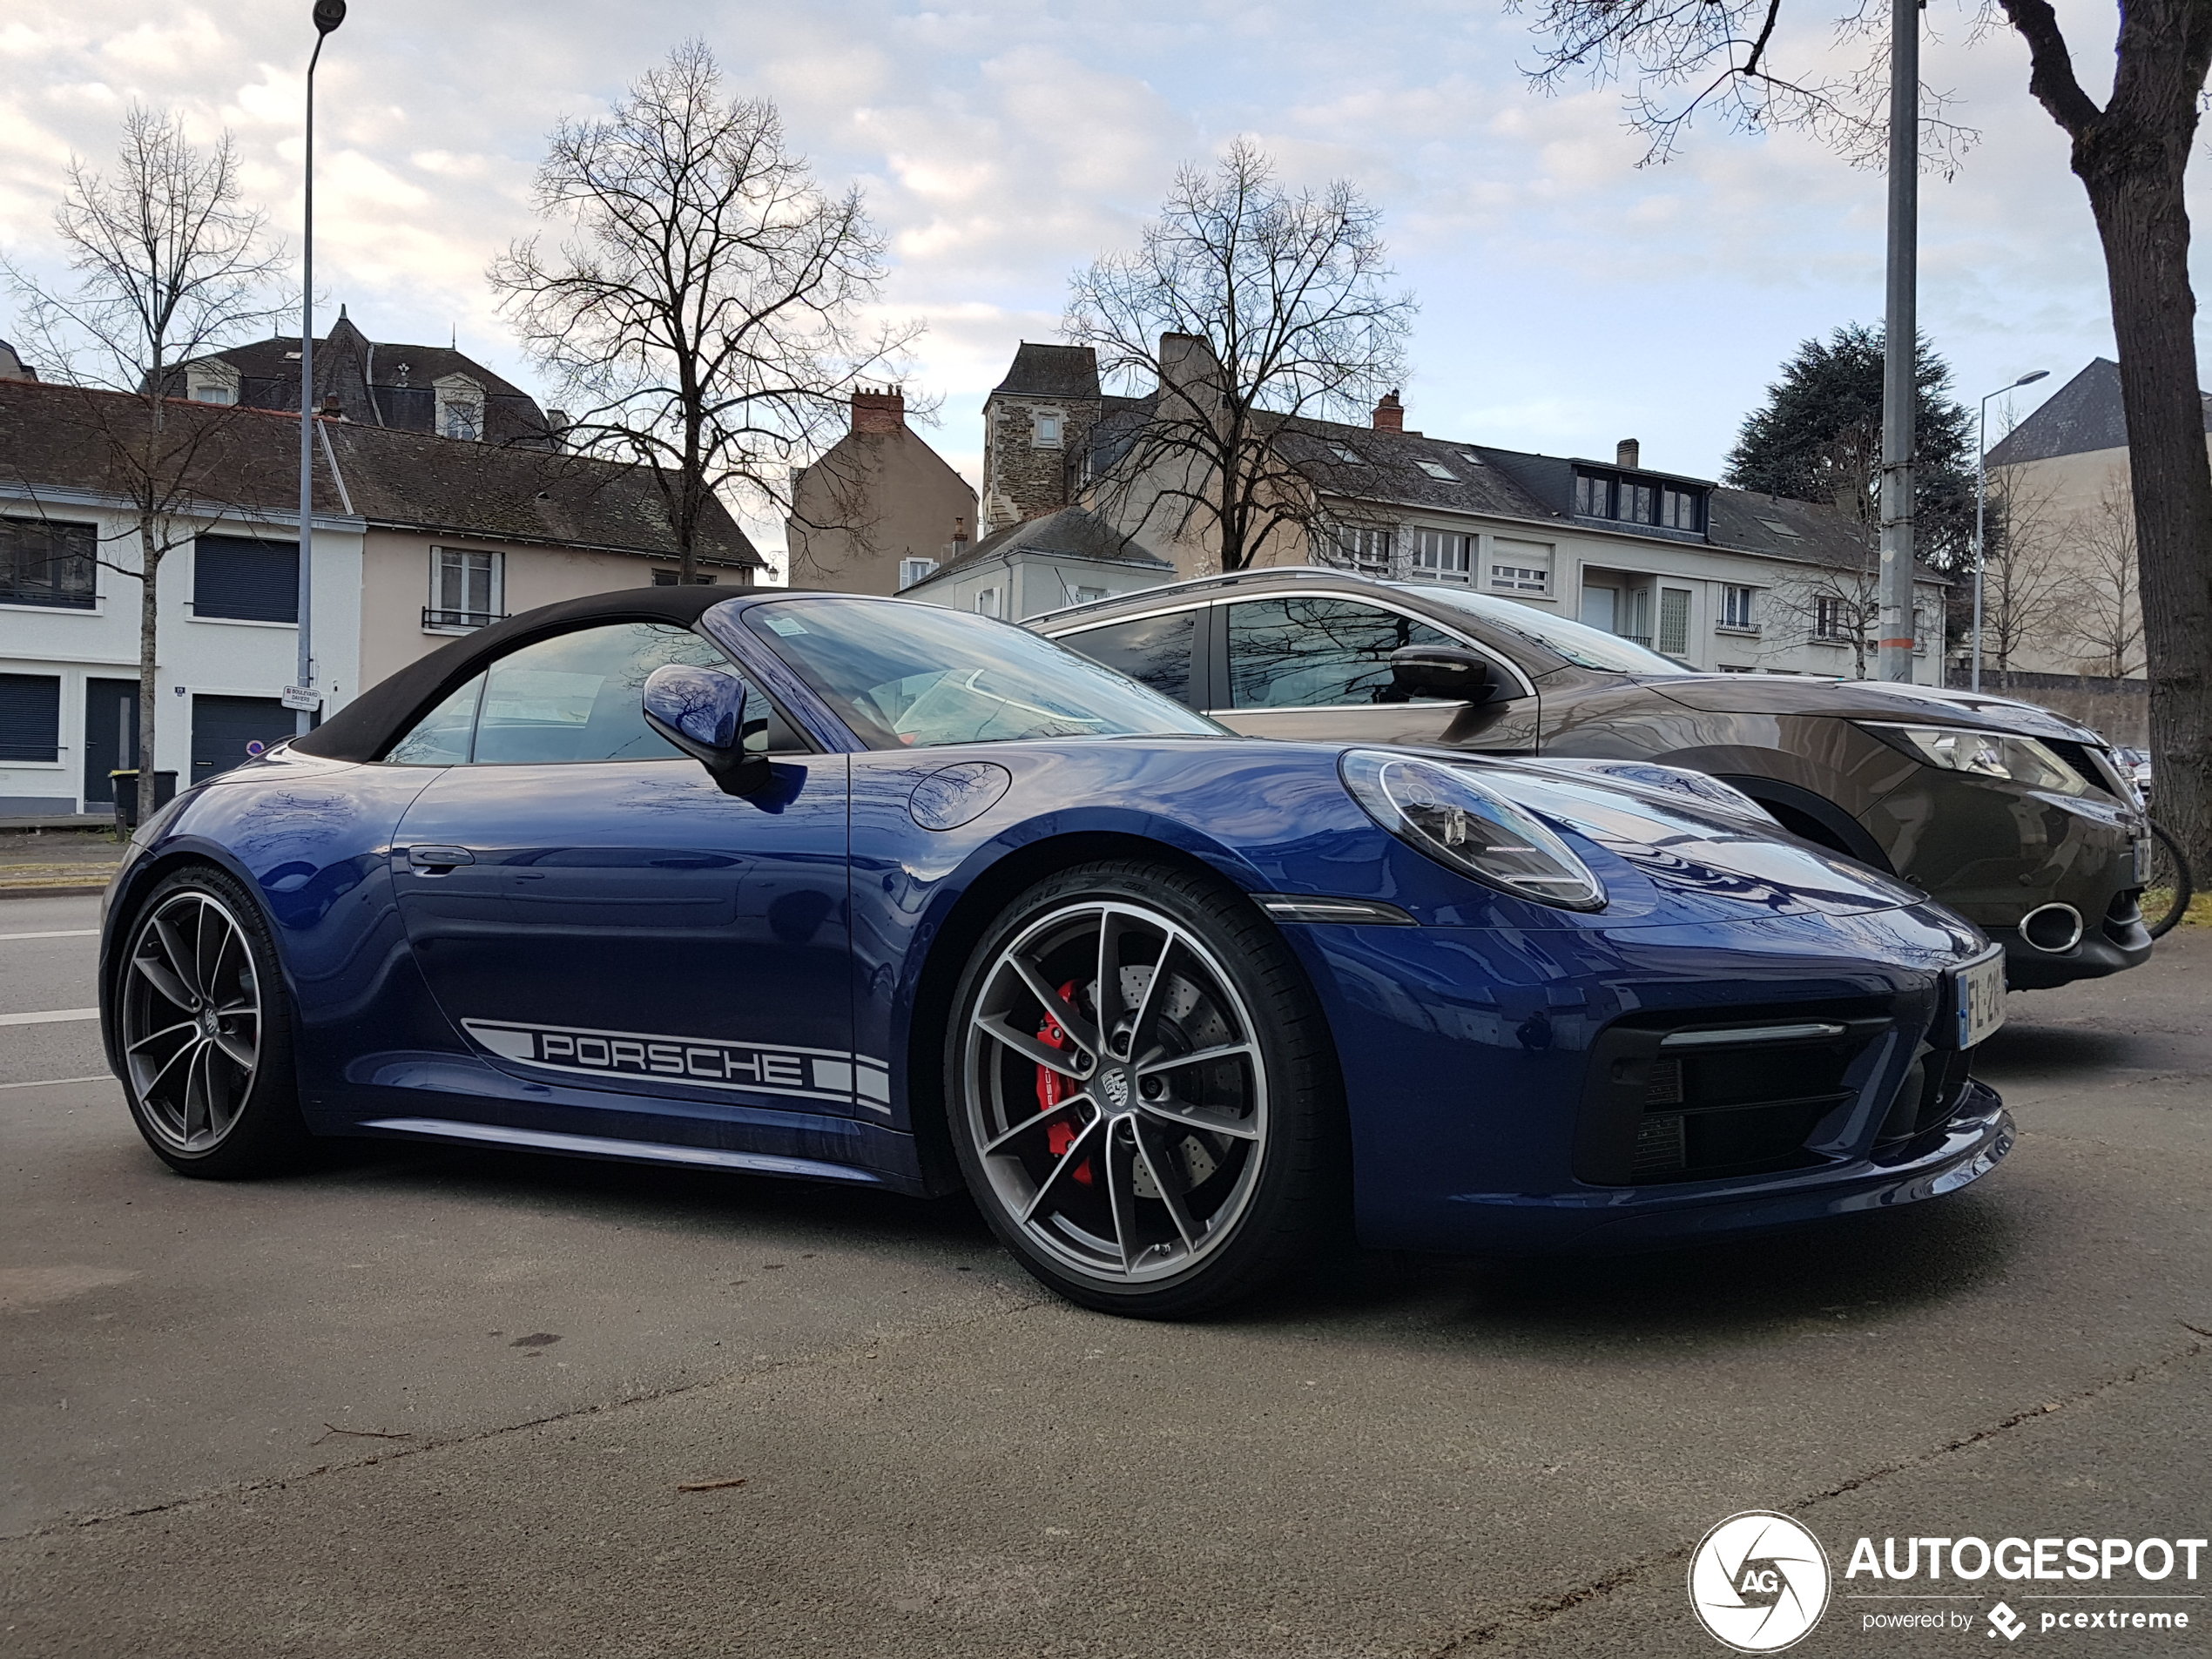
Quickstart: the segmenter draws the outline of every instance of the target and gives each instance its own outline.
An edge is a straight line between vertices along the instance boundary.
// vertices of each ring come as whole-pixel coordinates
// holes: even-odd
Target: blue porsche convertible
[[[2011,1146],[2010,1120],[1969,1060],[2001,1015],[2002,959],[1972,927],[1895,882],[1788,836],[1725,785],[1665,769],[1245,738],[1015,625],[899,600],[689,588],[633,590],[543,608],[457,640],[375,687],[313,732],[181,795],[143,827],[106,900],[99,981],[106,1049],[144,1138],[176,1170],[225,1177],[270,1169],[314,1135],[404,1136],[971,1195],[1006,1245],[1045,1284],[1089,1306],[1155,1317],[1191,1313],[1253,1291],[1353,1224],[1367,1244],[1453,1252],[1617,1248],[1773,1227],[1952,1192],[1990,1170]],[[1394,696],[1465,697],[1466,666],[1413,647],[1393,664]]]

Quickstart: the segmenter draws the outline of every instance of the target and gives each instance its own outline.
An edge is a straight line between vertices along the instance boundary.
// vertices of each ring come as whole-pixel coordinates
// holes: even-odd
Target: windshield
[[[811,598],[754,605],[745,612],[745,624],[796,671],[866,744],[885,749],[1049,738],[1221,734],[1217,725],[1111,670],[1012,624],[913,601]]]
[[[1515,633],[1525,640],[1585,669],[1642,675],[1682,675],[1695,671],[1678,662],[1641,646],[1626,638],[1583,624],[1552,616],[1516,602],[1437,584],[1413,584],[1410,590]]]

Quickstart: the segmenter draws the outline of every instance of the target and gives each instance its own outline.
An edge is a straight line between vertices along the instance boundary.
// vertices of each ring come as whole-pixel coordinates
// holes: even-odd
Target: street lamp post
[[[297,661],[296,687],[304,694],[313,687],[312,624],[312,475],[314,428],[313,366],[313,148],[314,77],[324,39],[345,20],[347,0],[316,0],[312,15],[317,37],[307,74],[304,175],[305,189],[301,364],[300,401],[300,482],[298,535]],[[313,710],[302,707],[296,711],[297,732],[304,734],[312,728]]]
[[[1980,691],[1983,651],[1986,437],[1986,402],[2012,390],[2047,377],[2049,371],[2038,369],[2023,375],[2007,386],[1982,397],[1979,403],[1977,469],[1977,509],[1974,549],[1974,587],[1971,688],[1976,694]]]

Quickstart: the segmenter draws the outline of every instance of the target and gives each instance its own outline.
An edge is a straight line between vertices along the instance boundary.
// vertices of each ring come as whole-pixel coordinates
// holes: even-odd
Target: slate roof
[[[550,424],[534,398],[464,354],[450,347],[371,341],[342,310],[327,338],[314,341],[315,404],[334,395],[345,417],[355,423],[426,433],[435,431],[435,381],[450,374],[465,375],[484,389],[484,441],[496,443],[550,440]],[[220,361],[239,376],[239,402],[249,408],[295,412],[299,403],[300,337],[281,334],[206,354],[192,361]],[[189,363],[179,366],[169,381],[174,394],[184,395]]]
[[[1170,570],[1176,567],[1084,508],[1073,506],[1036,516],[994,533],[961,556],[941,566],[924,581],[934,581],[1011,553],[1028,552],[1070,556]]]
[[[1092,347],[1022,341],[1006,378],[994,390],[992,395],[1007,395],[1096,400],[1102,395],[1096,353]]]
[[[543,448],[466,442],[327,418],[317,422],[330,448],[315,452],[314,500],[317,513],[365,518],[372,525],[484,539],[674,557],[677,550],[658,488],[643,469]],[[46,382],[0,381],[0,485],[127,496],[131,482],[114,457],[115,439],[136,442],[145,431],[145,404],[136,397]],[[193,500],[287,517],[298,511],[298,415],[169,399],[164,405],[164,449]],[[719,502],[711,503],[698,551],[703,562],[725,568],[761,566],[765,563]]]
[[[2128,435],[2117,362],[2101,357],[2095,359],[1988,451],[1987,464],[1999,467],[2126,447]],[[2212,397],[2204,397],[2206,430],[2212,433]]]

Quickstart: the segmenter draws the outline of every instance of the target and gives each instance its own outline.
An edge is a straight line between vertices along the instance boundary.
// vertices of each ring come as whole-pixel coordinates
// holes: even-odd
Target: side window
[[[660,624],[625,623],[579,631],[524,646],[496,661],[488,671],[451,695],[387,752],[390,763],[419,765],[569,763],[674,758],[679,753],[644,724],[642,687],[654,669],[671,662],[731,668],[728,659],[711,644],[686,630]],[[806,747],[749,680],[745,746],[758,752],[793,752]]]
[[[1190,705],[1192,659],[1198,610],[1195,609],[1103,626],[1059,637],[1060,644],[1184,704]]]
[[[1443,632],[1406,617],[1358,602],[1316,596],[1256,599],[1228,606],[1228,660],[1231,706],[1237,710],[1375,704],[1404,700],[1393,689],[1389,658],[1393,651],[1410,644],[1457,644]]]

